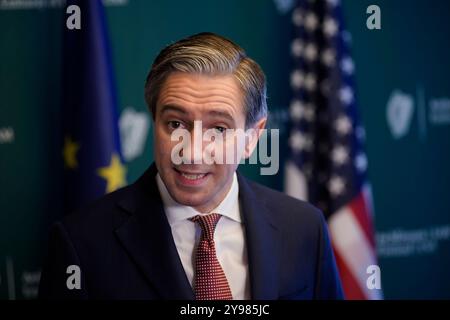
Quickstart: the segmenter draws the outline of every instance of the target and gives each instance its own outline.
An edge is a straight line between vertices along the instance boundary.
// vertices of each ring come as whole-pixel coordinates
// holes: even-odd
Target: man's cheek
[[[227,165],[231,165],[231,166],[239,164],[240,161],[242,157],[244,148],[242,140],[238,137],[234,137],[230,139],[227,139],[225,145],[224,144],[225,162],[223,162]]]
[[[156,129],[154,133],[154,146],[155,150],[161,158],[165,157],[169,152],[169,155],[172,148],[170,145],[172,144],[170,140],[170,136],[167,137],[167,134],[161,129]]]

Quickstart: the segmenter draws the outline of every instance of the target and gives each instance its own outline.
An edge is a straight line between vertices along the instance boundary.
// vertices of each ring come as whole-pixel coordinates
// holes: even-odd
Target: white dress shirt
[[[240,211],[238,193],[239,195],[239,185],[235,173],[233,177],[232,186],[223,201],[213,210],[209,213],[217,213],[222,215],[215,229],[214,238],[218,260],[223,269],[226,276],[232,293],[233,299],[241,300],[250,298],[249,278],[247,252],[245,242],[244,227]],[[158,173],[156,179],[163,203],[165,212],[170,225],[175,244],[180,258],[190,284],[193,286],[194,274],[195,248],[199,241],[201,233],[200,226],[188,219],[197,215],[208,214],[199,212],[192,207],[178,204],[170,195]]]

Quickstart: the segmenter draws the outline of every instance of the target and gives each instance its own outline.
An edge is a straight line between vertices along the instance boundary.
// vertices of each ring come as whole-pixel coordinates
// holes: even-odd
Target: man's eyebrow
[[[169,105],[163,105],[161,108],[161,114],[165,113],[166,112],[172,111],[184,114],[188,114],[189,112],[184,108],[180,106],[171,104],[167,104]],[[219,110],[212,110],[208,111],[208,116],[218,117],[222,117],[234,123],[235,121],[234,117],[228,112],[227,111]]]
[[[175,105],[163,105],[161,109],[161,114],[166,112],[173,111],[185,114],[189,113],[185,109],[179,106]]]
[[[212,110],[208,112],[208,115],[212,116],[221,117],[227,118],[228,120],[233,122],[234,124],[235,120],[234,117],[228,112],[220,110]]]

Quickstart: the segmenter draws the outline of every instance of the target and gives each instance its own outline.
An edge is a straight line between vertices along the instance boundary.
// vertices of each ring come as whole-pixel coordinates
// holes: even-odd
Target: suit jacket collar
[[[162,299],[180,299],[193,300],[195,296],[187,278],[176,248],[155,180],[157,172],[156,166],[153,164],[136,183],[132,185],[132,196],[122,198],[117,204],[131,215],[117,227],[115,231],[118,238],[130,256],[143,273],[149,282],[161,296]],[[276,244],[279,243],[276,223],[272,220],[266,207],[257,196],[246,179],[238,173],[239,193],[245,228],[252,300],[277,299],[278,279],[277,255],[279,251]]]

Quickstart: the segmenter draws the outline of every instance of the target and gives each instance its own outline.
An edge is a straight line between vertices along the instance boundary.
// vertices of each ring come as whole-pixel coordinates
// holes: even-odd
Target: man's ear
[[[267,117],[264,117],[259,120],[256,123],[246,130],[246,143],[244,152],[243,157],[246,159],[250,157],[257,145],[259,139],[265,128],[267,120]]]

